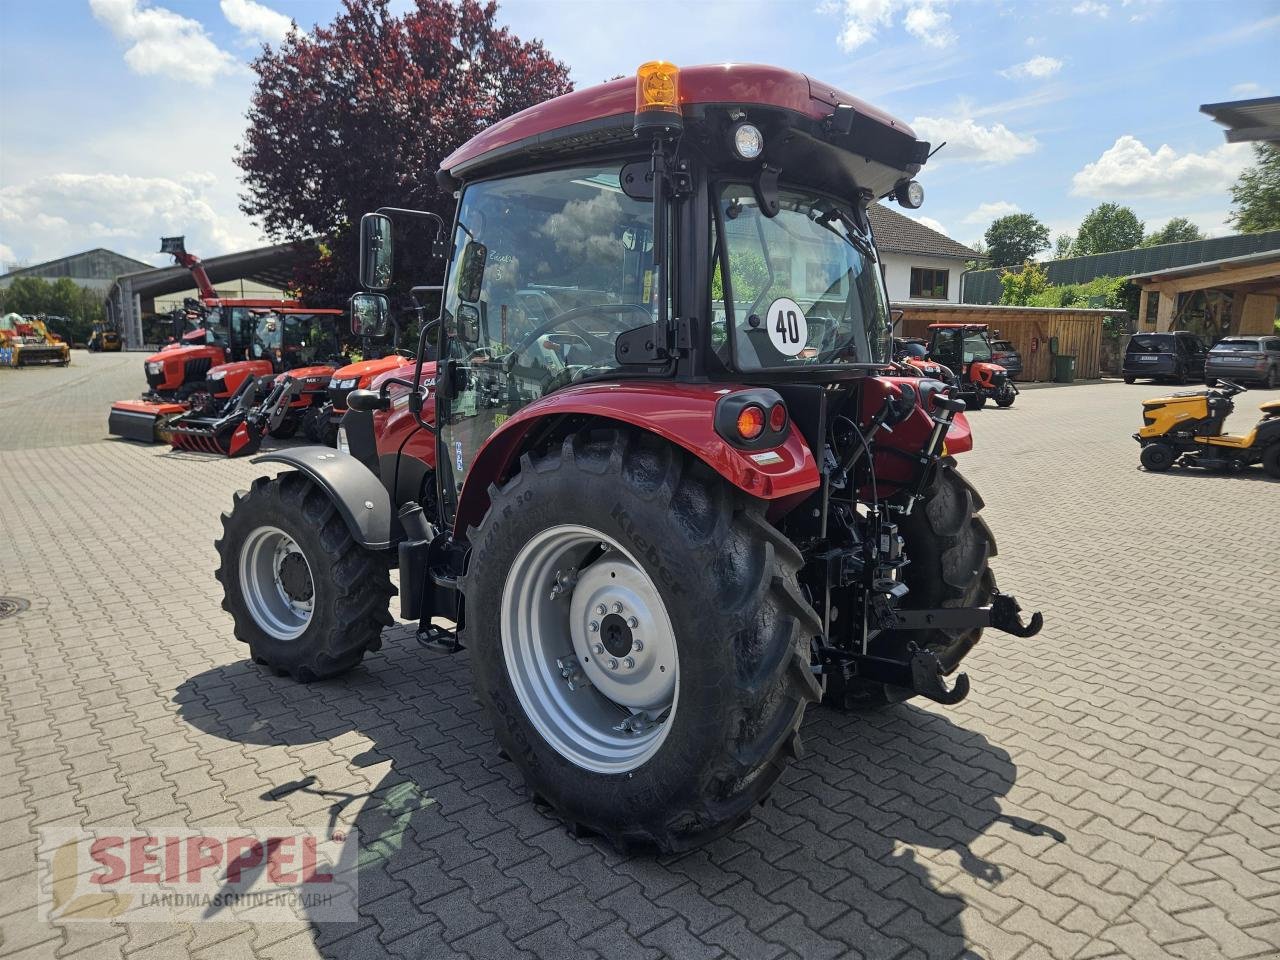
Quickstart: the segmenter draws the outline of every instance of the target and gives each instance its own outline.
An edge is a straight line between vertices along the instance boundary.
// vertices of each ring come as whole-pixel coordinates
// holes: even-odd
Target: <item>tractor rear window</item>
[[[1173,338],[1168,335],[1149,335],[1137,335],[1132,337],[1127,348],[1128,352],[1152,352],[1156,353],[1173,351]]]
[[[713,342],[720,358],[740,370],[789,368],[798,365],[883,362],[889,354],[890,331],[887,303],[871,244],[835,201],[803,191],[788,189],[779,190],[779,212],[771,219],[762,214],[750,186],[730,184],[720,190],[723,249],[718,251],[713,280]]]

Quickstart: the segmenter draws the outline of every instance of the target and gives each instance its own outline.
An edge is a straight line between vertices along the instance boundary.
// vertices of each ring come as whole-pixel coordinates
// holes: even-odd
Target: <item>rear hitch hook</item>
[[[1043,618],[1041,612],[1034,612],[1027,623],[1023,624],[1020,614],[1021,607],[1013,596],[997,592],[993,595],[990,616],[991,627],[1022,638],[1029,638],[1039,633],[1043,625]]]
[[[911,658],[911,669],[914,692],[943,705],[953,705],[965,699],[970,691],[970,682],[966,673],[957,674],[953,687],[948,688],[944,678],[941,663],[932,651],[910,643],[907,648]]]

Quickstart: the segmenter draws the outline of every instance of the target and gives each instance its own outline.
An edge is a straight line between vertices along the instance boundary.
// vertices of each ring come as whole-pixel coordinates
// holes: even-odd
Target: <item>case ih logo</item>
[[[357,869],[358,837],[354,829],[337,839],[326,839],[323,834],[292,827],[251,831],[234,828],[212,828],[196,832],[185,828],[144,831],[102,829],[87,831],[70,828],[40,831],[40,913],[44,921],[196,922],[201,921],[265,922],[353,922],[357,919],[358,885]]]

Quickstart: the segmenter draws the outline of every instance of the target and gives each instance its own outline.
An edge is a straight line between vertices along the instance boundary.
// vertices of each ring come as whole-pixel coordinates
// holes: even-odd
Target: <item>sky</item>
[[[523,39],[537,38],[570,67],[576,85],[589,86],[658,58],[681,64],[761,61],[803,71],[908,121],[920,138],[946,144],[920,173],[926,203],[911,215],[966,244],[978,240],[996,215],[1032,212],[1057,234],[1074,232],[1084,214],[1104,200],[1129,204],[1152,231],[1174,216],[1186,216],[1211,235],[1228,234],[1229,187],[1252,158],[1249,147],[1225,144],[1222,129],[1197,110],[1204,103],[1280,94],[1280,0],[1039,0],[1035,2],[964,2],[960,0],[505,0],[497,17]],[[239,209],[239,172],[232,157],[243,136],[254,77],[247,64],[267,44],[276,44],[294,19],[303,30],[332,19],[340,0],[0,0],[0,265],[37,262],[100,246],[159,265],[159,236],[185,233],[188,249],[207,257],[270,242]],[[394,9],[406,9],[413,0],[393,0]]]

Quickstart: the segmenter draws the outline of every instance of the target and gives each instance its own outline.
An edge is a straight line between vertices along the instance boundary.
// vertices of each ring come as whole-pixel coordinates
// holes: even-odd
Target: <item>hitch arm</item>
[[[977,628],[991,628],[1027,639],[1039,633],[1043,625],[1043,616],[1038,612],[1033,613],[1027,623],[1022,622],[1019,604],[1013,596],[996,592],[989,606],[906,610],[887,608],[883,609],[882,628],[888,630],[965,630]]]

